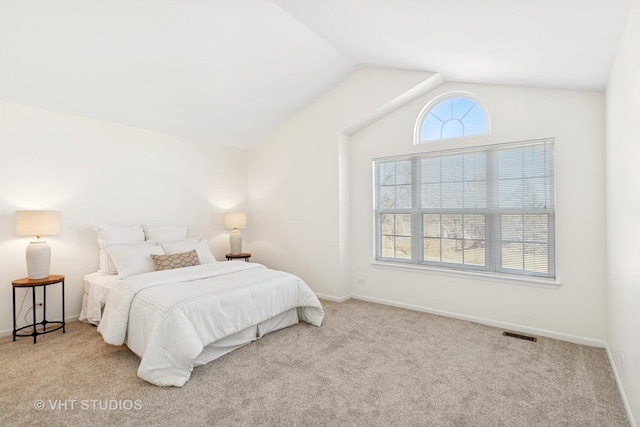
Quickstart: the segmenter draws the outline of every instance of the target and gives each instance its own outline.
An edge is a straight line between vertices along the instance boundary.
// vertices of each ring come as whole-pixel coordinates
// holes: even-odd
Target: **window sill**
[[[527,276],[520,277],[518,276],[476,272],[471,271],[455,270],[425,266],[418,266],[414,264],[405,264],[372,260],[371,264],[375,267],[431,274],[460,277],[472,279],[506,283],[526,286],[530,286],[551,289],[558,289],[562,283],[556,279],[549,279]]]

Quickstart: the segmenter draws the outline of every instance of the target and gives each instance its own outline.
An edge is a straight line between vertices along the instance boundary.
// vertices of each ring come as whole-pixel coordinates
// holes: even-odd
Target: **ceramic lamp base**
[[[238,229],[234,229],[230,234],[230,253],[236,255],[234,254],[238,254],[242,253],[242,236],[239,230]]]
[[[41,279],[49,276],[51,253],[50,247],[46,241],[38,241],[34,242],[31,242],[27,248],[26,253],[26,259],[28,275],[28,279]]]

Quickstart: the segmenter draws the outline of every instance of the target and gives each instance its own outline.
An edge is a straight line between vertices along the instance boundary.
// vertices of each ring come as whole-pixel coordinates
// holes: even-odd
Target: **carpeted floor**
[[[202,367],[195,368],[190,381],[182,388],[161,388],[147,383],[135,376],[139,359],[125,347],[106,346],[94,327],[77,322],[68,324],[66,335],[58,332],[39,337],[36,345],[27,337],[12,343],[11,337],[0,339],[0,426],[44,425],[49,426],[101,425],[190,426],[201,425],[234,426],[603,426],[628,426],[628,421],[604,350],[540,337],[536,343],[503,336],[501,330],[477,324],[397,308],[353,300],[343,303],[323,302],[327,315],[320,329],[303,323],[267,336]]]

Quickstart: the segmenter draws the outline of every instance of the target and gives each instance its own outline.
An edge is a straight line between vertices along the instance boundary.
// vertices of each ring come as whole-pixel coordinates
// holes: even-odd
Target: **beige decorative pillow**
[[[185,267],[190,266],[200,265],[199,259],[195,249],[190,251],[182,253],[167,255],[156,255],[152,254],[150,255],[153,261],[156,270],[165,270]]]

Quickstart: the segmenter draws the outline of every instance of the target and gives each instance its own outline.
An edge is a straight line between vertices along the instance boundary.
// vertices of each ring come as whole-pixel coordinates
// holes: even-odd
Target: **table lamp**
[[[26,259],[28,275],[28,279],[41,279],[49,276],[51,253],[50,247],[46,241],[41,239],[41,236],[54,235],[59,235],[61,228],[61,215],[59,211],[39,211],[26,210],[22,211],[16,211],[15,226],[15,236],[35,236],[37,240],[32,240],[26,250]]]
[[[226,229],[230,229],[234,230],[230,234],[230,254],[240,254],[242,251],[242,236],[239,230],[246,228],[247,222],[247,217],[245,212],[231,212],[225,214],[224,219],[224,225]]]

